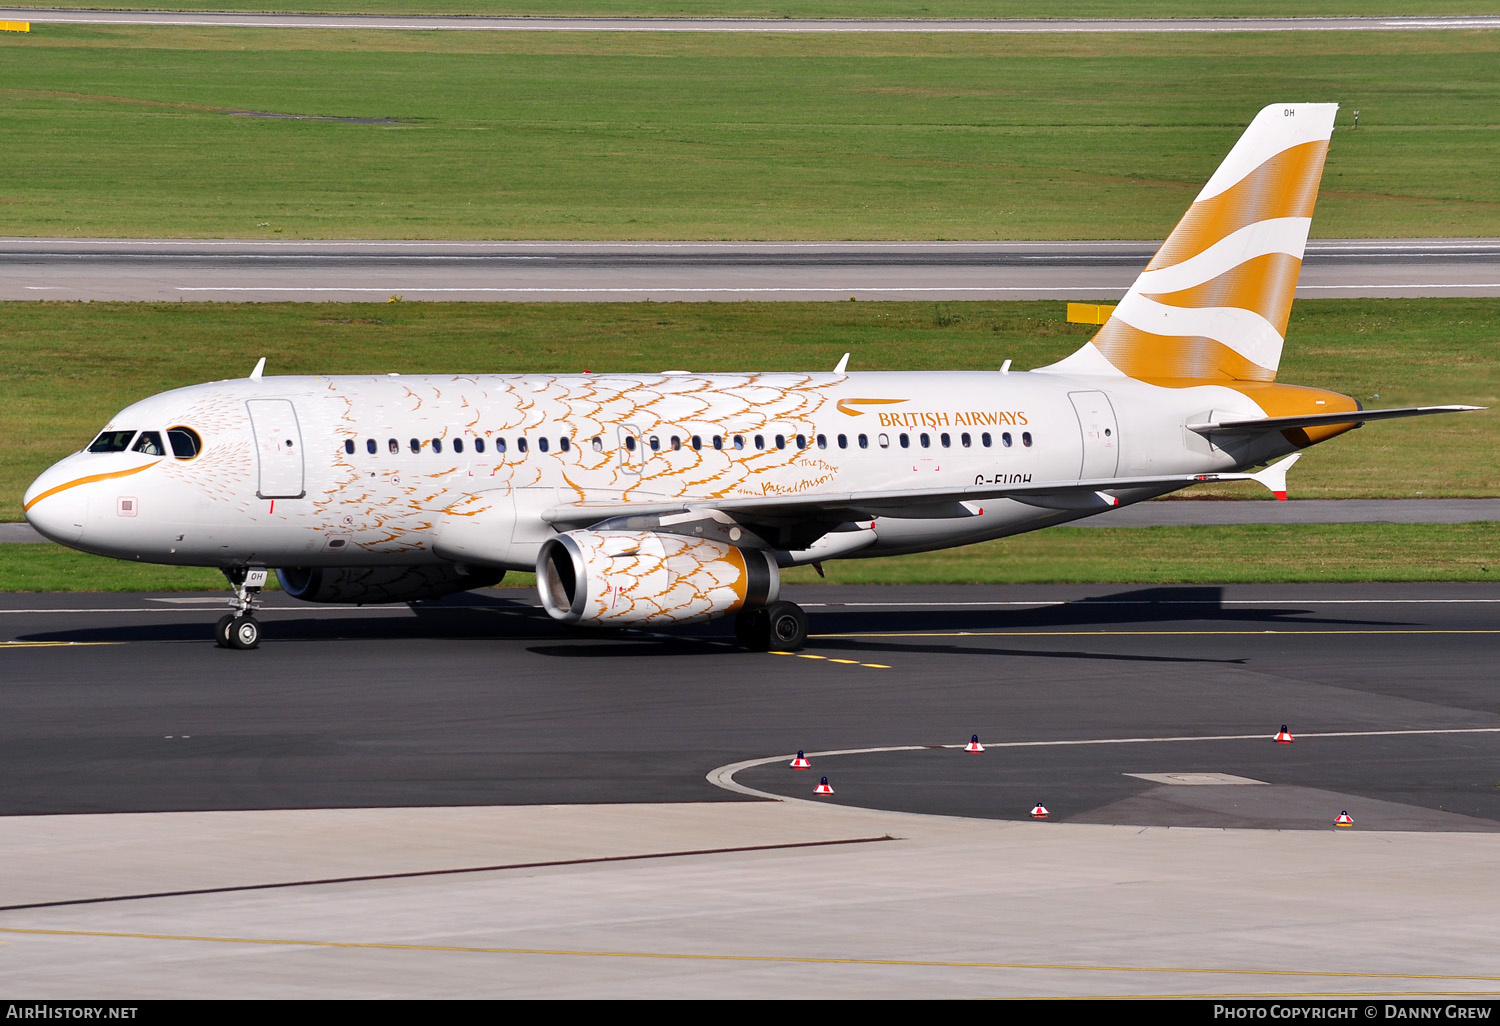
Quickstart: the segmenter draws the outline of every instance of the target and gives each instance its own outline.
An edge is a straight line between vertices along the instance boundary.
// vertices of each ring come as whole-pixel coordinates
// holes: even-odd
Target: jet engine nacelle
[[[286,568],[277,570],[277,576],[283,590],[293,598],[310,602],[375,604],[433,599],[459,592],[498,584],[505,571],[485,568],[469,568],[456,565],[436,566],[429,565],[350,568]]]
[[[537,585],[543,605],[551,616],[566,623],[625,624],[678,624],[707,620],[776,602],[779,592],[779,572],[774,557],[766,552],[706,539],[644,531],[580,530],[549,539],[540,550],[537,562]]]

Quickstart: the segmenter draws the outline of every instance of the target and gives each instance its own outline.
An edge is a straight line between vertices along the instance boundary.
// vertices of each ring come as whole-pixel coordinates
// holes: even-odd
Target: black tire
[[[765,646],[769,651],[792,652],[801,649],[806,643],[808,632],[808,622],[804,611],[793,602],[777,602],[765,608]]]
[[[230,625],[236,617],[231,613],[222,617],[215,625],[215,642],[217,647],[226,649],[231,647],[229,636]]]
[[[736,615],[734,625],[735,635],[740,646],[750,651],[767,651],[769,632],[768,620],[764,608],[743,611]]]
[[[251,616],[235,617],[229,628],[228,633],[230,647],[240,650],[248,650],[257,648],[260,642],[260,624]]]

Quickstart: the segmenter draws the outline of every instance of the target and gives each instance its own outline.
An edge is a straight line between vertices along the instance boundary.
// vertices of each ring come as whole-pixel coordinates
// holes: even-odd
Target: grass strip
[[[268,357],[268,374],[479,373],[658,371],[670,367],[701,371],[830,369],[847,350],[853,371],[994,370],[1008,357],[1018,370],[1043,365],[1079,348],[1093,331],[1065,322],[1062,302],[487,304],[469,303],[241,304],[19,303],[0,303],[0,436],[10,441],[0,452],[0,520],[20,520],[24,488],[51,463],[86,444],[119,409],[172,387],[247,375],[260,355]],[[1371,407],[1443,403],[1500,404],[1500,298],[1430,300],[1308,300],[1295,304],[1279,380],[1343,391]],[[1497,483],[1490,454],[1500,449],[1500,415],[1478,412],[1371,425],[1310,450],[1291,477],[1296,498],[1495,496]],[[1242,484],[1192,490],[1193,496],[1261,497],[1263,489]]]
[[[913,0],[647,0],[367,0],[107,0],[111,10],[268,12],[551,17],[792,18],[831,19],[898,18],[986,19],[1085,18],[1184,18],[1305,17],[1457,14],[1494,14],[1493,4],[1483,0],[1360,0],[1226,0],[1206,10],[1204,4],[1170,0],[1051,0],[1045,3],[1034,0],[945,0],[942,4]],[[101,0],[48,0],[49,8],[88,9],[101,7]]]
[[[1069,583],[1212,584],[1273,582],[1442,581],[1487,581],[1500,578],[1500,523],[1448,525],[1270,525],[1128,528],[1100,531],[1062,527],[956,549],[887,558],[826,562],[824,579],[809,566],[784,570],[783,581],[789,584],[984,584]],[[93,556],[52,545],[17,544],[0,546],[0,592],[218,591],[227,588],[220,572],[210,569],[152,566]],[[512,573],[505,580],[506,589],[535,587],[532,574]]]
[[[1500,236],[1500,32],[1262,33],[1227,35],[720,35],[696,33],[482,33],[43,26],[0,39],[0,105],[7,111],[0,160],[0,235],[378,238],[693,239],[941,239],[1162,238],[1259,108],[1281,99],[1343,102],[1314,228],[1323,237]]]

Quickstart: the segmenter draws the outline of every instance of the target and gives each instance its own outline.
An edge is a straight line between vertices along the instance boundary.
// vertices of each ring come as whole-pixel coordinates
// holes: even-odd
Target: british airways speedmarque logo
[[[836,407],[838,411],[852,417],[862,416],[867,411],[853,408],[857,406],[879,406],[899,404],[909,401],[904,399],[858,398],[839,400]]]

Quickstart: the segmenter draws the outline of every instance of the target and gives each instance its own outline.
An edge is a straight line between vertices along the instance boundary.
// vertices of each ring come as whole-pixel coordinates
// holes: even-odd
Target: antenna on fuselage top
[[[846,352],[836,366],[833,373],[840,374],[845,373],[850,357],[850,353]]]
[[[264,369],[266,364],[266,357],[261,357],[248,377],[252,380],[259,380],[262,378]]]

